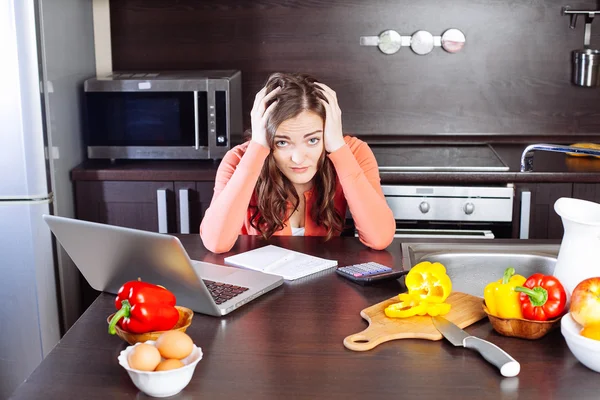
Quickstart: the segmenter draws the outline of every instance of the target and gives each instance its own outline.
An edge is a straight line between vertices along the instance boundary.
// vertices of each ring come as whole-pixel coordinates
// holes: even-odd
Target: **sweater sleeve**
[[[213,253],[221,253],[229,251],[236,242],[247,215],[248,206],[263,165],[270,151],[269,149],[255,142],[250,141],[244,153],[240,156],[239,152],[229,151],[222,160],[217,171],[213,196],[211,203],[202,220],[200,228],[200,233],[204,246]]]
[[[333,163],[340,181],[347,202],[358,232],[360,241],[372,249],[380,250],[386,248],[392,242],[396,226],[393,214],[386,201],[381,187],[378,166],[373,153],[367,144],[357,139],[349,139],[354,141],[351,149],[349,141],[343,146],[334,152],[330,153],[329,157]]]

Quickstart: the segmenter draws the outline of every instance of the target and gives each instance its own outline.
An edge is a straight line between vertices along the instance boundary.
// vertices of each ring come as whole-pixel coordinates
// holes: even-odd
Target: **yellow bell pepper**
[[[412,295],[407,293],[403,293],[398,296],[400,301],[400,302],[392,304],[385,308],[384,312],[386,316],[393,318],[405,318],[417,315],[424,315],[426,310],[426,303],[422,302],[420,296],[416,295]]]
[[[405,284],[410,294],[417,294],[424,300],[430,303],[443,303],[448,297],[452,290],[452,284],[451,280],[447,274],[445,267],[440,263],[422,262],[411,268],[405,279]]]
[[[489,312],[493,315],[502,318],[524,318],[521,309],[521,304],[519,300],[519,293],[515,291],[515,287],[524,285],[526,278],[520,275],[515,275],[515,269],[511,267],[506,269],[503,278],[497,281],[489,283],[484,290],[484,299]]]
[[[384,311],[386,315],[391,318],[405,318],[417,315],[423,316],[426,315],[434,316],[447,314],[450,310],[451,306],[449,303],[431,303],[423,300],[421,296],[417,294],[402,293],[398,295],[400,302],[389,305]]]
[[[450,312],[451,306],[449,303],[436,303],[432,304],[430,303],[427,307],[427,315],[433,316],[444,315]]]

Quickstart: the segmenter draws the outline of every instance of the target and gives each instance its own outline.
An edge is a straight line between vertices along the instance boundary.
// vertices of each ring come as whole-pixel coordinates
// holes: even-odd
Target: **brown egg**
[[[155,345],[164,359],[182,359],[190,355],[193,349],[193,340],[186,334],[179,331],[167,331],[157,338]]]
[[[155,370],[156,371],[164,371],[171,370],[183,367],[184,365],[180,360],[176,359],[167,359],[159,363]]]
[[[130,367],[137,370],[144,371],[154,371],[157,366],[161,361],[161,356],[158,350],[155,346],[148,344],[142,343],[142,344],[135,346],[129,354],[127,359]]]

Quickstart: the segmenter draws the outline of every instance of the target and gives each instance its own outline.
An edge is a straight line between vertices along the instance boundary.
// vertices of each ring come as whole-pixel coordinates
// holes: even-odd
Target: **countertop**
[[[288,282],[222,318],[196,314],[187,332],[204,354],[188,387],[173,399],[231,399],[240,397],[250,399],[348,399],[355,398],[396,399],[400,398],[443,399],[597,399],[600,388],[599,375],[580,364],[569,351],[558,328],[541,339],[531,341],[499,336],[485,318],[466,329],[469,333],[490,341],[504,349],[521,363],[521,372],[517,378],[504,378],[476,352],[452,345],[445,340],[435,341],[408,339],[386,342],[367,352],[353,352],[343,347],[343,339],[366,328],[367,324],[359,315],[360,310],[394,296],[403,291],[402,279],[364,287],[355,284],[330,271],[292,283]],[[60,399],[75,398],[98,399],[133,399],[148,398],[135,388],[124,369],[118,365],[117,356],[127,345],[117,337],[107,334],[106,317],[114,311],[113,295],[101,294],[32,374],[13,394],[13,399]],[[384,252],[366,249],[355,237],[338,237],[323,245],[323,238],[299,237],[277,237],[269,243],[315,255],[338,260],[340,265],[370,260],[389,265],[401,265],[401,243],[396,240]],[[262,240],[251,236],[241,236],[230,254],[215,255],[205,250],[198,235],[179,235],[192,259],[222,264],[224,256],[265,245]],[[555,243],[551,241],[531,241],[537,243]]]
[[[498,184],[528,182],[535,183],[539,182],[570,183],[576,182],[587,183],[600,183],[600,158],[584,157],[574,157],[559,153],[552,153],[539,151],[534,153],[534,167],[532,172],[520,172],[520,157],[527,143],[498,143],[490,145],[509,168],[509,171],[493,172],[442,172],[404,171],[398,172],[380,171],[382,184]],[[118,160],[112,163],[108,160],[86,160],[70,172],[73,181],[94,180],[143,181],[214,181],[219,161],[205,160],[184,161],[180,160]],[[402,145],[401,143],[389,144],[373,141],[372,147],[386,145],[384,146]],[[448,146],[459,145],[447,142]]]

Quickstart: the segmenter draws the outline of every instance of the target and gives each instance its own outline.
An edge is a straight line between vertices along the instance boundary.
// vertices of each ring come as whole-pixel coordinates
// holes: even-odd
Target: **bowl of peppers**
[[[560,325],[561,318],[566,312],[567,294],[561,282],[554,276],[535,273],[528,278],[517,274],[514,268],[510,267],[505,270],[502,278],[487,285],[484,290],[484,299],[483,308],[489,319],[495,331],[502,335],[527,339],[537,339],[542,337],[552,330]]]
[[[191,309],[176,305],[176,297],[172,292],[161,286],[138,280],[126,282],[119,290],[115,299],[115,307],[117,311],[107,318],[109,334],[116,335],[132,345],[139,342],[145,342],[149,340],[157,340],[160,335],[166,331],[173,330],[184,332],[191,324],[194,313]]]

